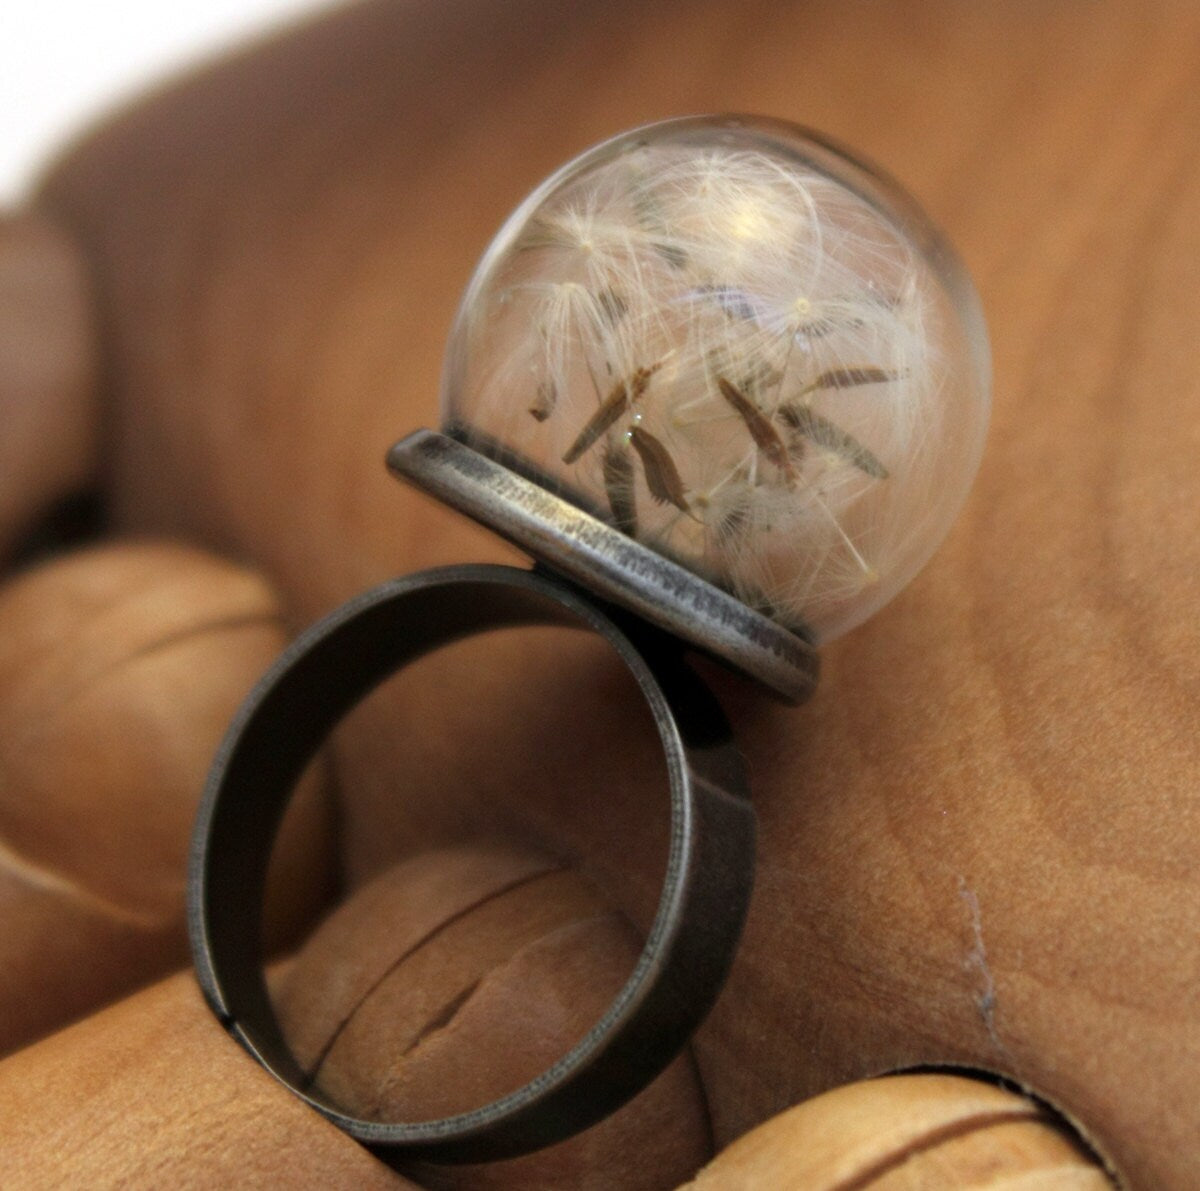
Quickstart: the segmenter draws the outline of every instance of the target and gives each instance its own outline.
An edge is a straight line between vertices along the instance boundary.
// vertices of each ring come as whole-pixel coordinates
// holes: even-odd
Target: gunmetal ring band
[[[198,976],[206,998],[225,1027],[263,1066],[309,1104],[390,1164],[409,1161],[473,1162],[514,1156],[557,1142],[595,1123],[635,1095],[668,1065],[706,1015],[722,986],[738,942],[752,885],[755,825],[742,764],[717,701],[684,663],[678,641],[619,610],[601,606],[568,584],[547,574],[497,566],[470,565],[433,570],[387,583],[351,601],[297,639],[251,693],[217,754],[197,820],[189,871],[189,928]],[[418,1123],[384,1123],[357,1119],[302,1084],[303,1075],[284,1039],[264,983],[261,949],[261,912],[266,868],[277,827],[300,774],[338,721],[382,680],[428,651],[486,630],[544,623],[582,627],[602,635],[633,675],[653,715],[667,762],[671,818],[669,852],[657,914],[632,974],[606,1013],[566,1055],[524,1087],[472,1112]]]

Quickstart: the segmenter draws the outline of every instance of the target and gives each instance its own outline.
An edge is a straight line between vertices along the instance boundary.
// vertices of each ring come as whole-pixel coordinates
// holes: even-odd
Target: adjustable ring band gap
[[[472,565],[435,570],[390,582],[349,602],[297,639],[250,695],[219,750],[197,820],[189,876],[189,926],[200,984],[211,1006],[233,1036],[291,1090],[391,1165],[409,1161],[473,1162],[515,1156],[559,1141],[599,1121],[646,1086],[678,1054],[714,1002],[732,962],[751,893],[755,827],[742,763],[717,702],[683,661],[680,642],[618,609],[600,606],[558,578],[508,567]],[[471,635],[498,628],[554,624],[590,628],[609,643],[633,676],[652,713],[667,762],[671,818],[669,856],[657,913],[633,972],[607,1012],[559,1061],[522,1088],[474,1111],[421,1123],[384,1123],[356,1118],[301,1084],[304,1078],[282,1035],[265,984],[262,967],[261,914],[266,869],[281,817],[302,771],[339,720],[384,679],[426,653]]]

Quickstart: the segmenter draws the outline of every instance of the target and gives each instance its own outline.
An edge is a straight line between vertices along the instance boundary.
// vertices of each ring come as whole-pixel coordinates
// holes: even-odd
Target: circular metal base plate
[[[417,430],[390,448],[387,462],[392,472],[499,534],[545,566],[605,600],[638,615],[741,674],[758,681],[787,702],[799,703],[810,695],[817,681],[818,655],[812,644],[734,597],[531,480],[456,439],[428,430]]]

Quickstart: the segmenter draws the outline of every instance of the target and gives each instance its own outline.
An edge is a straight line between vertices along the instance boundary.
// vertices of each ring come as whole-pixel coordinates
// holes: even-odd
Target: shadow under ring
[[[251,693],[218,751],[199,812],[191,851],[187,917],[197,973],[206,998],[223,1025],[263,1066],[309,1104],[392,1166],[406,1161],[475,1162],[516,1156],[563,1140],[595,1124],[633,1097],[669,1065],[710,1010],[726,978],[742,930],[753,882],[755,822],[743,765],[718,702],[684,661],[680,641],[622,610],[601,604],[555,576],[501,566],[471,565],[437,569],[389,582],[350,601],[296,639]],[[304,1075],[284,1039],[265,985],[261,938],[265,877],[275,834],[299,776],[338,722],[376,686],[409,663],[442,646],[492,629],[553,624],[591,630],[606,640],[633,676],[653,716],[666,761],[671,819],[666,869],[656,914],[632,973],[601,1019],[565,1055],[523,1087],[471,1112],[415,1123],[382,1123],[355,1118],[303,1085]]]

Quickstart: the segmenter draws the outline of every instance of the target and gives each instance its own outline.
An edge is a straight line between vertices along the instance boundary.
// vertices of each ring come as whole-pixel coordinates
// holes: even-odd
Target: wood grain
[[[1199,1023],[1200,933],[1196,625],[1200,572],[1196,303],[1200,229],[1200,13],[1184,3],[757,2],[388,4],[354,4],[138,104],[75,148],[48,178],[39,200],[86,248],[103,321],[112,497],[122,526],[176,532],[260,562],[304,617],[399,569],[503,554],[497,544],[386,480],[379,460],[392,437],[434,420],[442,338],[471,264],[506,211],[544,173],[596,138],[646,119],[694,110],[749,109],[802,120],[850,143],[901,177],[950,233],[979,282],[992,328],[997,380],[994,428],[978,487],[946,546],[908,591],[869,624],[826,651],[824,686],[808,707],[784,711],[732,679],[716,678],[750,761],[763,832],[759,882],[745,944],[727,992],[695,1048],[721,1142],[828,1086],[906,1064],[955,1060],[1010,1073],[1071,1113],[1135,1187],[1186,1191],[1200,1162]],[[653,750],[643,726],[629,726],[619,680],[587,644],[527,649],[500,638],[432,662],[439,683],[401,683],[374,702],[339,740],[349,874],[365,880],[414,846],[458,839],[482,817],[575,857],[636,921],[656,884],[663,808],[641,766]],[[422,797],[404,796],[419,771]]]

